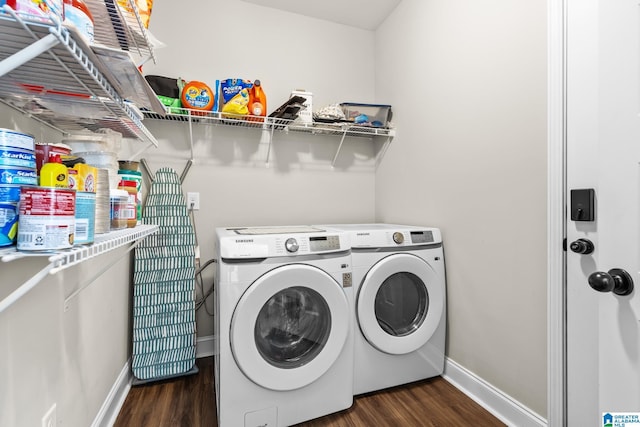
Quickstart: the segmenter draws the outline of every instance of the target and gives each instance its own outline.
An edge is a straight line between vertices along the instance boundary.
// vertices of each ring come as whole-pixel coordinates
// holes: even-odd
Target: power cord
[[[209,316],[213,317],[215,313],[211,312],[210,313],[205,301],[213,294],[214,286],[213,282],[211,286],[205,293],[204,289],[202,276],[201,273],[205,268],[213,263],[218,262],[214,259],[209,259],[203,266],[196,270],[196,282],[200,288],[201,298],[196,301],[196,311],[200,309],[204,305],[205,310]]]
[[[202,271],[217,260],[211,259],[204,263],[204,265],[200,266],[200,257],[199,244],[197,236],[197,232],[194,214],[194,203],[192,202],[188,210],[192,225],[194,230],[195,242],[195,263],[196,267],[195,276],[196,284],[199,286],[201,297],[195,301],[195,310],[198,311],[203,305],[207,314],[212,317],[214,316],[213,310],[210,312],[206,304],[206,300],[213,294],[214,286],[214,281],[209,289],[205,293],[202,275]]]

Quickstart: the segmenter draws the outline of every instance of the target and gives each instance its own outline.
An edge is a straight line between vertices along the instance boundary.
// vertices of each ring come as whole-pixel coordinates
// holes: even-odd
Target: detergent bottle
[[[68,183],[68,169],[62,162],[60,155],[56,154],[55,157],[50,158],[48,162],[44,163],[40,171],[40,186],[44,187],[63,188],[69,188]]]
[[[263,90],[260,80],[255,80],[252,86],[249,91],[249,114],[256,116],[266,116],[267,103],[266,99],[266,95]]]

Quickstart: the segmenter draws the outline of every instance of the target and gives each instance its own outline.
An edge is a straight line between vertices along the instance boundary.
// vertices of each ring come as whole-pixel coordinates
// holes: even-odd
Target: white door
[[[567,208],[567,386],[567,425],[578,427],[609,425],[610,418],[603,418],[606,413],[640,413],[640,251],[640,209],[640,8],[638,0],[567,0]],[[589,215],[589,192],[573,193],[585,197],[571,203],[571,189],[594,189],[594,221],[575,221],[577,215],[586,220]],[[624,295],[624,273],[620,270],[626,271],[637,288],[628,295]],[[640,426],[640,419],[636,423],[616,424],[620,419],[614,417],[612,425]],[[589,250],[587,240],[593,243],[593,253],[576,253]],[[613,285],[618,293],[608,291]]]
[[[393,254],[377,262],[367,273],[357,295],[356,311],[358,324],[364,336],[371,345],[383,352],[396,355],[410,353],[425,345],[440,324],[445,304],[445,293],[442,285],[443,280],[433,268],[420,257],[410,254]]]
[[[290,264],[272,270],[257,279],[243,294],[234,311],[230,330],[232,352],[238,366],[247,377],[255,383],[266,388],[280,391],[297,389],[312,383],[326,373],[339,357],[347,339],[350,320],[350,306],[342,287],[326,272],[316,267],[302,264]]]

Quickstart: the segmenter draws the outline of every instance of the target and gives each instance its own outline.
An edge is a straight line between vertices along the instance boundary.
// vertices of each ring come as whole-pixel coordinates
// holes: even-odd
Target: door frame
[[[547,367],[547,426],[567,426],[566,389],[566,340],[567,336],[566,323],[566,252],[563,248],[563,242],[566,236],[566,221],[565,217],[566,201],[566,104],[566,36],[567,0],[547,0],[547,71],[547,193],[547,251],[548,255],[547,278],[547,342],[548,346]]]

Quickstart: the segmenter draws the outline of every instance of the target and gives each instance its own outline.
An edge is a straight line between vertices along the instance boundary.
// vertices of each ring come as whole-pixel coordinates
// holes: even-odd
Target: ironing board
[[[196,372],[195,361],[196,339],[195,306],[195,235],[188,213],[182,190],[179,176],[172,168],[161,168],[156,173],[149,190],[141,220],[142,224],[155,224],[159,226],[158,232],[144,239],[135,250],[134,272],[132,369],[135,383],[154,381]]]

